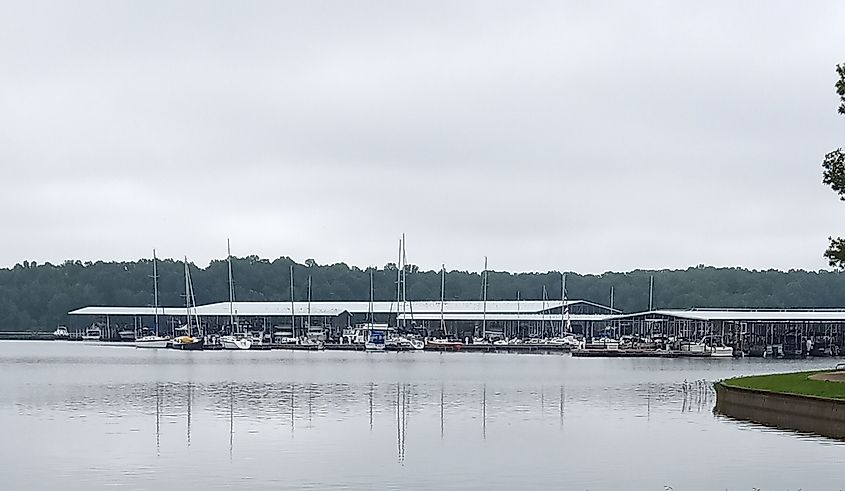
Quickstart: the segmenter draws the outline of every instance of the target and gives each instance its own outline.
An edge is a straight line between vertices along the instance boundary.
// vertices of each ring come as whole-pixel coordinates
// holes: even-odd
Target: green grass
[[[762,390],[774,392],[794,394],[836,399],[845,399],[845,382],[835,382],[811,380],[807,377],[813,374],[823,372],[829,372],[829,370],[815,371],[743,377],[728,379],[722,382],[728,386]]]

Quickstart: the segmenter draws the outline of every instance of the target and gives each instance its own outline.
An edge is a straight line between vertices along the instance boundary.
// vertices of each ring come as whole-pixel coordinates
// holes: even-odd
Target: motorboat
[[[252,341],[249,337],[243,336],[227,335],[221,337],[220,341],[224,349],[231,350],[249,350],[252,345]]]
[[[710,357],[733,357],[734,353],[734,349],[731,347],[722,345],[720,346],[711,346]]]
[[[680,347],[682,351],[688,351],[691,353],[701,353],[704,357],[708,355],[712,357],[723,358],[733,357],[734,353],[734,349],[730,346],[726,346],[722,340],[714,336],[706,335],[698,343],[684,344]]]
[[[584,343],[578,340],[574,335],[568,335],[563,337],[556,337],[548,340],[547,344],[553,345],[557,345],[572,349],[579,349],[583,347]]]
[[[278,344],[296,344],[298,340],[293,334],[293,330],[287,326],[282,327],[278,327],[273,333],[273,343]]]
[[[616,339],[612,338],[595,338],[590,342],[584,344],[584,349],[588,350],[595,349],[601,350],[616,351],[620,349],[620,341]]]
[[[129,342],[136,340],[136,336],[135,331],[128,329],[124,329],[119,331],[118,330],[118,334],[120,341]]]
[[[297,345],[301,346],[316,350],[323,349],[325,343],[318,336],[307,334],[309,335],[301,335],[297,340]]]
[[[372,330],[369,337],[365,343],[365,350],[369,352],[384,352],[386,344],[385,333],[384,331],[376,330]]]
[[[401,336],[394,336],[388,338],[385,342],[385,351],[411,351],[415,349],[411,343],[409,339]]]
[[[423,350],[425,347],[425,343],[423,340],[416,338],[406,338],[407,340],[414,350]]]
[[[53,338],[56,340],[65,340],[69,339],[69,333],[66,326],[58,326],[53,332]]]
[[[82,337],[81,337],[83,341],[100,341],[102,334],[100,327],[96,325],[93,325],[86,329]]]

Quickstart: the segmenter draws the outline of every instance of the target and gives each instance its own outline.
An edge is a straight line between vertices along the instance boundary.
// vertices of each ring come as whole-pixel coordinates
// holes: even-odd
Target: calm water
[[[112,486],[134,489],[249,488],[450,488],[667,489],[841,489],[845,446],[836,441],[733,421],[713,414],[714,393],[704,382],[735,375],[833,366],[833,361],[780,362],[749,360],[574,359],[565,355],[295,352],[182,352],[56,342],[1,342],[0,347],[0,420],[5,434],[0,450],[0,481],[5,489],[91,489]]]

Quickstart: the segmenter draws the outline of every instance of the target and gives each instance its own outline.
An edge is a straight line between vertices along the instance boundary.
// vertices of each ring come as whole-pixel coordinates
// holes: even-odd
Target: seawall
[[[715,412],[732,418],[750,421],[779,428],[801,431],[839,439],[845,439],[845,400],[839,400],[809,396],[780,393],[731,386],[719,381],[715,386],[717,397]]]

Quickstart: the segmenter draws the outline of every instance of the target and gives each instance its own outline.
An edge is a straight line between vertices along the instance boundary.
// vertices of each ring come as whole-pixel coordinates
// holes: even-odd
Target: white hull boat
[[[383,343],[376,343],[368,342],[366,343],[365,344],[365,350],[368,352],[384,352],[385,350],[385,344]]]
[[[135,340],[135,346],[138,348],[167,348],[170,342],[168,338],[160,336],[152,335],[147,336],[143,336]]]
[[[101,330],[96,327],[92,327],[87,329],[81,337],[82,341],[100,341],[101,337]]]
[[[732,347],[720,346],[715,346],[711,348],[711,357],[728,358],[732,358],[734,354],[734,351]]]
[[[223,349],[232,350],[249,350],[252,345],[252,340],[248,338],[244,337],[224,336],[220,338]]]

